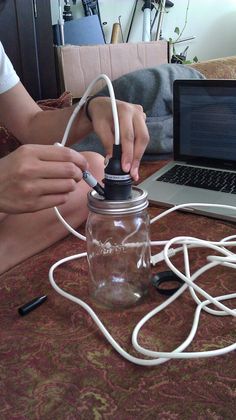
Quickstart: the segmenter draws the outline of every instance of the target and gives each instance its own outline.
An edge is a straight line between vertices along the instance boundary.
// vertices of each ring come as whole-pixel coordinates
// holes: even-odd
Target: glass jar
[[[147,292],[151,274],[150,265],[150,259],[149,216],[147,210],[148,203],[147,198],[147,193],[136,187],[132,187],[132,198],[124,201],[118,201],[106,200],[93,191],[88,194],[88,201],[89,213],[86,225],[86,229],[88,262],[90,275],[90,291],[92,296],[96,301],[105,306],[111,308],[127,308],[139,302]]]

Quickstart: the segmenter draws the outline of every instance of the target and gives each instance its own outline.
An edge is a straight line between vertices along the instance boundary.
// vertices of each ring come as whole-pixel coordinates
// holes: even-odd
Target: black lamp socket
[[[123,172],[121,165],[121,145],[113,144],[113,154],[109,161],[109,162],[105,169],[104,187],[105,199],[117,201],[126,200],[130,199],[132,196],[132,179],[129,173]]]

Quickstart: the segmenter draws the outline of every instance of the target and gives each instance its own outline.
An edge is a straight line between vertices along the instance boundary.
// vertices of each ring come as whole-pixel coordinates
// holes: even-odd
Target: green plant
[[[188,0],[188,1],[185,14],[185,19],[183,27],[180,31],[180,29],[179,27],[175,27],[174,32],[175,33],[177,34],[177,38],[174,40],[171,38],[169,38],[169,44],[172,49],[172,58],[173,56],[176,60],[176,62],[178,62],[182,64],[189,64],[193,62],[198,62],[198,58],[195,55],[192,61],[188,60],[185,60],[184,56],[181,54],[177,54],[175,48],[175,44],[179,42],[180,42],[181,37],[183,34],[187,24],[188,19],[188,15],[190,3],[190,0]]]

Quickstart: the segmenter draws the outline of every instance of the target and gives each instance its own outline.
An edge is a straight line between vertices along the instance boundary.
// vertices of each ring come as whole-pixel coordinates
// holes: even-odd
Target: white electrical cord
[[[73,111],[67,124],[61,143],[57,142],[54,144],[57,146],[65,146],[67,141],[70,130],[74,121],[80,110],[85,103],[90,93],[93,89],[97,82],[102,79],[106,82],[108,89],[110,97],[113,117],[114,124],[114,128],[115,144],[120,144],[120,135],[118,114],[114,92],[113,87],[111,81],[106,74],[101,74],[95,78],[89,85],[85,92],[76,106]],[[86,237],[79,233],[69,225],[60,213],[57,207],[54,207],[57,216],[61,222],[66,228],[68,231],[80,239],[86,242]]]
[[[89,85],[84,94],[75,108],[69,120],[61,142],[61,146],[65,146],[68,136],[70,130],[73,122],[78,113],[81,108],[85,103],[90,93],[96,84],[100,79],[104,79],[107,85],[111,101],[112,111],[113,115],[114,125],[115,145],[120,143],[120,137],[119,124],[118,115],[115,97],[113,87],[111,82],[107,75],[103,74],[97,76]]]
[[[184,359],[200,357],[203,358],[221,355],[236,350],[236,342],[223,348],[209,351],[183,352],[190,344],[194,338],[198,327],[201,311],[203,310],[213,315],[220,316],[224,316],[228,315],[236,317],[236,309],[232,309],[220,302],[227,300],[236,298],[236,293],[221,296],[213,297],[206,292],[195,283],[199,276],[205,273],[211,268],[221,265],[236,269],[236,254],[226,248],[236,246],[236,234],[217,242],[203,240],[191,237],[177,237],[167,241],[153,241],[150,245],[164,245],[164,250],[158,254],[151,257],[151,261],[154,265],[160,261],[164,260],[169,268],[180,278],[186,283],[163,303],[143,317],[133,330],[132,339],[132,344],[136,351],[144,355],[145,358],[136,357],[130,354],[126,351],[116,342],[90,306],[80,299],[64,291],[56,284],[53,274],[55,269],[64,263],[69,261],[87,256],[86,252],[64,258],[55,263],[50,269],[49,274],[49,279],[52,286],[59,294],[84,308],[92,318],[98,327],[115,350],[127,360],[138,365],[147,366],[155,366],[163,363],[171,359]],[[159,313],[180,296],[187,288],[196,304],[196,309],[191,330],[183,343],[171,352],[162,352],[150,350],[143,347],[138,343],[138,335],[140,330],[147,321],[155,315]],[[70,128],[75,117],[84,103],[90,91],[94,85],[100,78],[104,78],[108,86],[111,98],[114,121],[116,144],[119,144],[119,126],[114,94],[110,79],[105,75],[101,75],[92,82],[86,91],[77,107],[75,109],[68,123],[61,145],[64,146],[66,142]],[[207,257],[208,263],[190,275],[190,267],[188,249],[206,247],[222,255],[210,255]],[[214,204],[192,203],[187,203],[176,206],[165,211],[151,220],[151,224],[172,212],[190,206],[209,206],[225,208],[229,208],[236,211],[236,207],[232,206]],[[182,251],[183,251],[185,267],[185,274],[178,270],[171,261],[170,257]],[[62,217],[57,208],[54,208],[59,218],[69,231],[82,240],[87,240],[84,236],[75,231]],[[209,308],[209,304],[213,304],[218,310]],[[204,300],[200,300],[196,294],[203,296]]]
[[[142,354],[151,358],[150,360],[135,357],[124,350],[113,338],[106,328],[99,319],[94,311],[85,302],[61,289],[55,282],[53,274],[55,269],[62,264],[68,261],[87,256],[86,252],[65,258],[55,263],[51,268],[49,272],[49,278],[52,286],[58,293],[83,307],[88,313],[102,332],[108,341],[119,354],[129,361],[136,364],[146,366],[152,366],[161,364],[172,358],[183,358],[210,357],[224,354],[236,349],[236,343],[223,348],[209,351],[189,352],[183,352],[192,341],[196,333],[199,322],[201,311],[204,310],[213,314],[223,316],[227,315],[236,316],[236,311],[221,303],[222,301],[236,298],[236,293],[215,297],[214,298],[194,283],[199,276],[217,265],[225,265],[236,269],[236,255],[227,249],[226,246],[236,246],[236,235],[231,237],[235,241],[229,241],[225,238],[218,242],[212,242],[196,239],[198,238],[180,237],[174,238],[166,243],[164,250],[164,256],[166,263],[172,271],[180,277],[185,283],[176,293],[149,313],[138,323],[133,332],[132,339],[132,343],[135,349]],[[158,352],[143,348],[138,343],[138,334],[145,323],[151,318],[165,308],[182,294],[188,287],[191,294],[196,303],[196,309],[192,327],[190,333],[183,343],[171,352]],[[188,273],[183,274],[176,268],[170,260],[168,253],[169,248],[174,244],[181,244],[181,248],[178,248],[178,252],[189,245],[192,248],[205,246],[222,254],[222,257],[218,255],[208,257],[209,262],[191,275]],[[206,306],[213,303],[220,311],[212,310]],[[194,292],[196,292],[203,296],[205,300],[201,302]],[[189,267],[189,261],[185,254],[185,266]]]

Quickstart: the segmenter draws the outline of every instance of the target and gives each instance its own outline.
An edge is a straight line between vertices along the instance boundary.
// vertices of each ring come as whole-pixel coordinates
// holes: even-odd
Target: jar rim
[[[148,207],[147,192],[141,188],[134,186],[136,187],[132,187],[132,196],[130,199],[117,201],[113,200],[107,200],[105,199],[93,190],[88,193],[88,207],[90,211],[101,214],[127,214],[132,213],[143,210]]]

